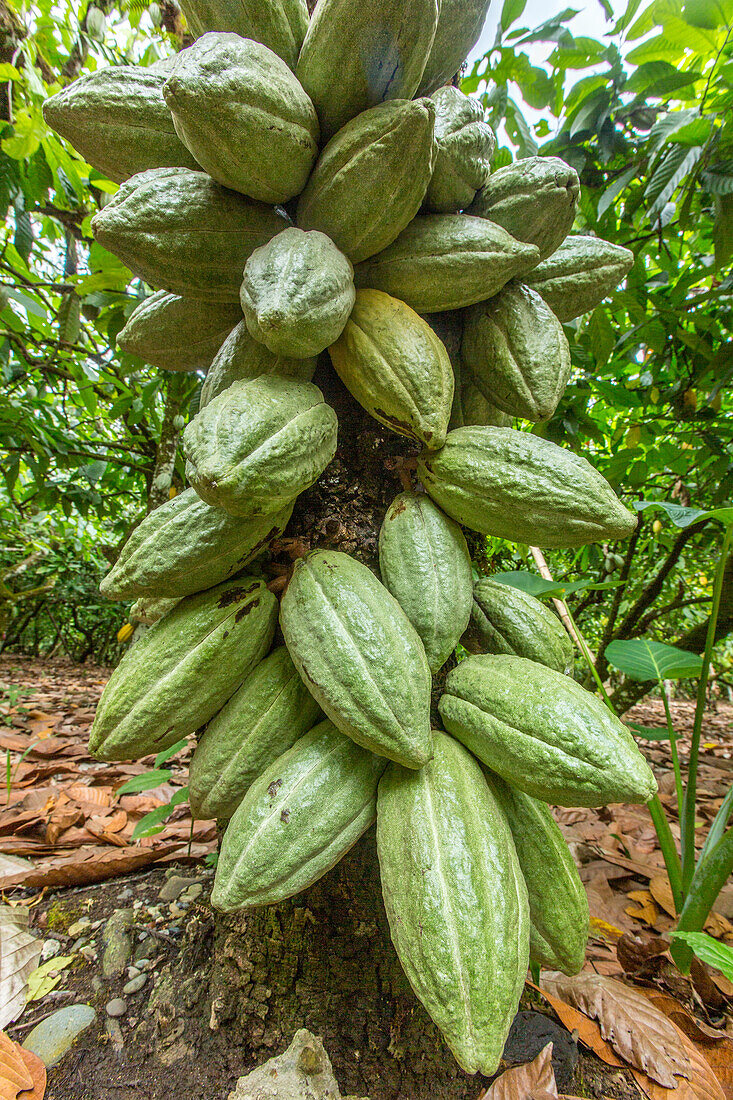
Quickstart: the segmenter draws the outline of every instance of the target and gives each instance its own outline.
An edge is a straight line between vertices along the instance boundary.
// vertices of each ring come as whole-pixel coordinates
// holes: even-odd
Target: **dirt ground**
[[[4,902],[28,908],[30,933],[42,941],[48,957],[74,957],[51,992],[29,1005],[7,1032],[21,1044],[36,1024],[65,1006],[84,1002],[96,1008],[96,1021],[49,1074],[48,1100],[169,1100],[223,1100],[254,1063],[233,1026],[218,1026],[211,1006],[209,976],[214,923],[207,899],[213,876],[214,822],[191,823],[186,804],[179,806],[159,834],[133,842],[132,829],[145,813],[167,802],[186,782],[186,752],[164,765],[172,774],[156,787],[117,799],[114,792],[125,780],[152,768],[152,759],[135,765],[101,765],[87,757],[85,743],[95,704],[108,674],[101,669],[10,658],[0,658],[0,752],[10,754],[12,783],[0,792],[0,884]],[[580,867],[589,896],[592,922],[586,970],[634,980],[676,997],[703,1026],[733,1032],[730,1021],[733,987],[718,975],[700,973],[689,980],[674,974],[663,938],[672,925],[666,879],[648,813],[643,807],[615,806],[598,810],[560,810],[557,817]],[[555,1066],[560,1090],[577,1096],[622,1098],[640,1095],[627,1069],[608,1067],[558,1021],[550,1006],[528,987],[506,1053],[509,1062],[524,1062],[535,1056],[550,1036],[555,1043]],[[707,715],[700,771],[700,820],[709,823],[733,778],[733,706],[719,702]],[[672,811],[673,779],[667,742],[652,740],[641,743],[658,777],[664,804]],[[733,888],[727,887],[707,928],[716,937],[733,942]],[[684,761],[692,720],[693,704],[683,701],[672,704]],[[652,700],[638,706],[629,717],[647,727],[663,726],[662,704]],[[124,949],[113,974],[109,958],[110,927],[125,916]],[[476,1100],[485,1083],[476,1078]]]

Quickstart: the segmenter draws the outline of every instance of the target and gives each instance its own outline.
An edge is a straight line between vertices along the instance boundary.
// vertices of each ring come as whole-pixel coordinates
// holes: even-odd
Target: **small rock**
[[[91,929],[91,921],[88,917],[83,917],[68,927],[68,933],[70,937],[80,937],[85,932]]]
[[[159,906],[148,906],[146,910],[149,916],[153,918],[153,920],[158,921],[162,920],[163,916],[161,907]]]
[[[182,906],[191,904],[198,899],[203,892],[203,886],[200,882],[196,882],[186,888],[180,895],[177,903]]]
[[[160,901],[169,902],[176,900],[182,892],[192,885],[197,884],[197,878],[185,877],[174,874],[166,881],[158,895]]]
[[[117,1019],[110,1018],[105,1021],[105,1028],[116,1053],[120,1053],[124,1046],[124,1039],[121,1027]]]
[[[149,938],[149,931],[143,929],[138,932],[137,939],[141,943]]]
[[[141,972],[139,968],[135,965],[130,965],[127,969],[127,975],[128,979],[132,979],[138,977]]]
[[[135,967],[140,971],[146,971],[150,969],[154,961],[147,957],[138,957],[136,952]]]
[[[133,890],[129,887],[125,887],[117,896],[119,900],[127,900],[133,896]]]
[[[96,974],[91,978],[91,983],[92,989],[96,996],[100,996],[104,993],[105,989],[104,983],[100,977]]]
[[[133,978],[124,985],[123,992],[125,995],[137,993],[144,987],[147,981],[147,974],[139,974],[138,976]]]
[[[280,1056],[273,1058],[238,1081],[234,1091],[229,1094],[228,1100],[340,1100],[341,1095],[332,1071],[331,1063],[320,1039],[305,1029],[300,1029],[295,1035],[290,1047]]]
[[[181,927],[178,925],[170,925],[167,930],[168,934],[173,937],[177,937],[181,935],[182,931]]]
[[[127,1010],[127,1002],[122,998],[115,998],[107,1003],[106,1008],[107,1015],[110,1017],[115,1018],[123,1016]]]
[[[97,960],[98,954],[97,950],[92,945],[88,944],[83,946],[79,949],[79,953],[83,956],[86,961],[91,963]]]
[[[61,943],[55,939],[48,939],[44,941],[41,953],[41,961],[44,962],[58,955],[61,950]]]
[[[102,926],[105,923],[103,919],[99,919],[92,922],[91,927],[92,930],[96,930]]]
[[[181,906],[176,902],[174,902],[169,905],[169,912],[171,917],[179,919],[186,916],[186,908]]]
[[[88,1004],[75,1004],[58,1010],[37,1025],[26,1038],[23,1044],[24,1048],[37,1055],[48,1069],[56,1065],[76,1040],[95,1020],[97,1012]]]
[[[114,912],[107,921],[102,934],[102,939],[104,946],[102,965],[103,976],[108,980],[121,977],[130,961],[132,952],[131,932],[134,912],[130,909],[119,909]]]

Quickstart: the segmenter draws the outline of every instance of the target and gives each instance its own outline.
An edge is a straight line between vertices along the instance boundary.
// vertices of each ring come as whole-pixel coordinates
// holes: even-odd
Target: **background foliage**
[[[578,170],[584,190],[575,232],[594,233],[633,249],[636,262],[624,287],[592,313],[567,326],[575,372],[555,418],[538,429],[559,444],[586,452],[629,504],[641,497],[710,509],[732,498],[731,444],[733,185],[733,0],[632,0],[617,20],[606,2],[607,32],[599,39],[573,36],[571,8],[535,28],[523,24],[524,0],[504,0],[494,46],[464,77],[463,90],[481,97],[500,139],[494,166],[537,153],[561,156]],[[78,75],[105,64],[148,63],[186,44],[185,30],[175,2],[76,5],[42,0],[31,8],[3,5],[0,17],[0,200],[5,216],[0,256],[0,364],[4,383],[0,396],[0,579],[0,609],[7,623],[7,644],[114,659],[114,636],[126,613],[96,596],[97,579],[136,519],[164,458],[160,437],[175,435],[174,419],[195,398],[196,378],[160,374],[116,349],[115,337],[146,290],[115,258],[91,242],[89,219],[114,189],[45,126],[41,112],[42,99]],[[554,577],[620,582],[575,593],[570,605],[607,675],[603,652],[608,641],[646,634],[700,651],[721,531],[714,522],[677,527],[665,512],[648,510],[630,543],[547,555]],[[517,569],[532,563],[528,549],[489,542],[490,569]],[[719,637],[733,631],[733,565],[721,610]],[[180,455],[168,478],[174,489],[183,485]],[[729,663],[724,647],[717,662],[724,671]]]

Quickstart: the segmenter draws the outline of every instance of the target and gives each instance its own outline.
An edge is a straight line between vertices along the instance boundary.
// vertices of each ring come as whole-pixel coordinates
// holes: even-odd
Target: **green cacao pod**
[[[243,319],[231,332],[220,348],[211,365],[202,388],[199,410],[203,409],[210,401],[236,382],[271,374],[294,378],[310,383],[316,367],[317,358],[297,359],[287,358],[273,353],[249,333],[246,323]]]
[[[554,252],[570,232],[577,211],[580,186],[578,176],[574,169],[557,157],[529,157],[499,169],[491,175],[486,185],[477,195],[469,212],[497,223],[518,239],[538,246],[541,261]]]
[[[318,478],[335,455],[338,423],[335,411],[325,403],[321,391],[311,383],[273,375],[263,375],[256,378],[236,382],[208,403],[186,427],[183,438],[187,477],[200,497],[212,506],[222,508],[234,515],[247,516],[267,515],[291,502]]]
[[[549,419],[554,413],[570,377],[571,358],[569,345],[559,321],[538,293],[519,283],[510,283],[489,301],[474,306],[466,316],[462,346],[462,358],[472,375],[475,383],[488,400],[508,414],[536,422]]]
[[[207,370],[227,336],[241,319],[241,309],[234,303],[214,303],[194,298],[183,298],[164,291],[159,291],[145,299],[135,310],[117,337],[118,346],[126,353],[140,357],[150,364],[164,370],[182,371]]]
[[[500,409],[488,401],[468,372],[461,386],[460,397],[460,414],[463,422],[450,426],[487,426],[510,427],[514,418]]]
[[[527,795],[488,771],[486,779],[509,824],[521,870],[527,886],[530,918],[530,958],[543,967],[571,975],[579,972],[584,965],[589,922],[589,909],[587,896],[572,856],[548,805]]]
[[[463,63],[480,36],[491,0],[441,0],[440,14],[432,47],[422,77],[418,94],[428,95],[444,84],[449,84],[461,69]]]
[[[187,489],[150,513],[128,538],[114,566],[101,582],[100,591],[110,599],[126,599],[136,597],[183,597],[214,586],[232,577],[264,551],[272,540],[281,535],[290,517],[292,504],[276,513],[246,520],[233,516],[221,509],[211,507],[199,498],[194,489]]]
[[[181,52],[163,87],[163,95],[173,117],[176,132],[204,170],[221,185],[267,203],[281,203],[300,193],[308,178],[318,151],[319,125],[313,105],[284,61],[262,44],[235,34],[209,33]]]
[[[435,134],[437,148],[434,171],[425,198],[427,210],[438,213],[455,213],[469,206],[478,190],[485,185],[490,174],[490,163],[496,144],[493,132],[484,121],[484,113],[482,105],[453,86],[446,86],[438,89],[431,97],[436,109]]]
[[[579,235],[567,238],[553,254],[531,271],[526,280],[529,286],[540,293],[552,310],[562,322],[567,322],[593,309],[618,286],[633,265],[635,255],[629,250],[596,237]]]
[[[319,0],[310,22],[296,68],[297,76],[316,107],[324,140],[328,140],[351,119],[386,100],[410,100],[417,90],[433,40],[438,20],[439,0]]]
[[[526,658],[566,674],[573,670],[574,650],[572,641],[556,615],[539,600],[529,594],[488,577],[481,577],[473,588],[473,601],[468,631],[463,640],[464,647],[475,653],[508,654]]]
[[[571,806],[599,806],[614,802],[646,803],[657,791],[654,777],[628,730],[610,711],[601,700],[561,673],[524,658],[507,655],[480,655],[467,658],[448,674],[445,691],[438,704],[445,727],[488,767],[525,793],[553,804]]]
[[[397,296],[418,312],[427,314],[464,307],[493,296],[518,272],[536,264],[539,254],[535,247],[517,241],[501,227],[479,218],[462,215],[418,215],[390,246],[356,268],[356,287],[370,287]]]
[[[198,819],[229,819],[254,781],[314,725],[321,711],[299,676],[284,646],[280,646],[256,666],[237,690],[208,724],[196,748],[189,770],[189,800],[193,815]]]
[[[388,246],[413,218],[420,207],[433,171],[435,148],[433,135],[435,110],[431,100],[423,99],[413,102],[395,101],[372,108],[345,125],[325,147],[298,202],[296,220],[299,227],[324,232],[354,264]]]
[[[131,621],[141,623],[148,626],[152,626],[167,614],[180,602],[179,598],[153,597],[141,597],[135,601],[130,610],[129,615]]]
[[[276,355],[298,359],[316,356],[340,337],[354,304],[355,296],[352,264],[325,234],[315,231],[307,232],[293,227],[285,230],[252,254],[245,267],[240,300],[250,334]]]
[[[472,604],[472,568],[466,540],[459,526],[452,521],[423,493],[404,492],[398,495],[388,509],[379,534],[379,562],[383,582],[400,604],[422,640],[431,672],[437,672],[452,653],[468,623]]]
[[[267,0],[266,4],[258,0],[183,0],[180,5],[190,29],[196,38],[208,32],[228,32],[261,43],[277,54],[293,70],[307,30],[309,17],[305,0]]]
[[[119,183],[138,173],[154,168],[179,166],[196,169],[196,162],[177,135],[162,92],[167,73],[155,66],[110,66],[74,81],[43,103],[43,115],[49,126],[69,141],[85,160],[109,179]]]
[[[440,447],[445,441],[453,397],[453,374],[447,351],[428,324],[403,302],[379,291],[361,290],[356,293],[356,303],[340,338],[328,349],[333,365],[349,391],[373,417],[399,434],[415,439],[431,449]]]
[[[322,709],[345,734],[364,747],[414,769],[421,767],[433,755],[430,722],[431,678],[421,639],[395,599],[367,567],[345,554],[333,551],[315,551],[297,561],[293,576],[281,602],[280,624],[292,660]]]
[[[136,274],[149,283],[177,294],[218,302],[238,302],[243,267],[251,252],[286,227],[289,222],[286,215],[221,187],[204,173],[180,168],[164,168],[144,172],[123,183],[118,191],[92,220],[92,229],[98,242],[121,259]]]
[[[441,451],[423,454],[418,461],[418,476],[434,500],[456,521],[484,534],[543,547],[573,547],[593,542],[629,537],[638,519],[623,507],[606,480],[585,459],[535,435],[506,428],[474,426],[451,430]]]
[[[253,782],[233,816],[222,841],[212,896],[213,907],[226,911],[275,903],[306,889],[333,867],[375,820],[377,786],[387,761],[358,746],[327,720],[310,730]]]
[[[443,1034],[458,1063],[466,1072],[492,1075],[498,1067],[507,1035],[516,1013],[528,966],[529,920],[527,892],[508,825],[475,760],[454,740],[436,731],[433,760],[415,773],[390,764],[378,786],[377,841],[384,900],[393,944],[413,990]]]
[[[102,694],[91,730],[89,748],[94,758],[107,761],[135,759],[166,749],[204,724],[218,711],[270,648],[277,618],[277,601],[261,580],[246,576],[181,601],[172,611],[150,628],[126,654],[113,672]]]
[[[441,338],[449,353],[454,375],[454,394],[449,427],[452,429],[473,424],[508,426],[512,424],[512,418],[496,408],[487,401],[476,386],[462,361],[460,350],[463,332],[464,311],[452,311],[427,315],[426,319],[436,333]]]

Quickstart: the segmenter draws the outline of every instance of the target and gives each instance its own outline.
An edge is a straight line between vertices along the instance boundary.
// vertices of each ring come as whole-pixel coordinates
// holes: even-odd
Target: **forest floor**
[[[32,999],[5,1029],[21,1045],[39,1022],[52,1021],[59,1009],[88,1004],[97,1012],[94,1021],[48,1075],[49,1100],[159,1100],[175,1095],[177,1100],[226,1100],[238,1077],[253,1068],[231,1028],[212,1028],[206,997],[213,932],[207,900],[213,875],[210,858],[216,847],[215,822],[191,822],[186,802],[178,805],[157,835],[133,842],[132,831],[143,815],[166,803],[186,784],[187,749],[163,766],[171,773],[146,791],[115,796],[122,783],[153,768],[153,758],[132,765],[93,762],[85,750],[88,732],[108,669],[4,656],[0,660],[0,760],[6,761],[0,795],[0,1018],[15,990],[1,956],[12,935],[24,937],[27,971],[43,963],[45,981],[32,981]],[[584,974],[635,984],[680,1029],[678,1040],[692,1061],[702,1052],[705,1062],[700,1081],[712,1066],[714,1079],[696,1089],[662,1087],[651,1027],[632,1026],[631,1055],[612,1038],[638,1013],[633,1004],[618,1003],[597,1022],[569,1007],[573,989],[541,980],[543,993],[528,986],[506,1063],[530,1061],[550,1037],[555,1039],[554,1065],[560,1092],[612,1098],[646,1095],[652,1100],[733,1100],[733,986],[716,971],[698,965],[689,979],[677,973],[667,952],[673,913],[668,883],[649,814],[644,807],[617,805],[601,809],[560,809],[556,815],[580,868],[591,906],[591,932]],[[733,779],[733,705],[717,701],[706,715],[700,766],[698,815],[703,836]],[[677,838],[673,772],[667,740],[642,741]],[[724,889],[706,930],[733,945],[733,884]],[[694,705],[683,699],[671,704],[683,763],[688,750]],[[626,716],[643,726],[661,728],[665,723],[661,701],[647,700]],[[657,1079],[628,1069],[650,1059]],[[484,1093],[477,1077],[476,1100]]]

